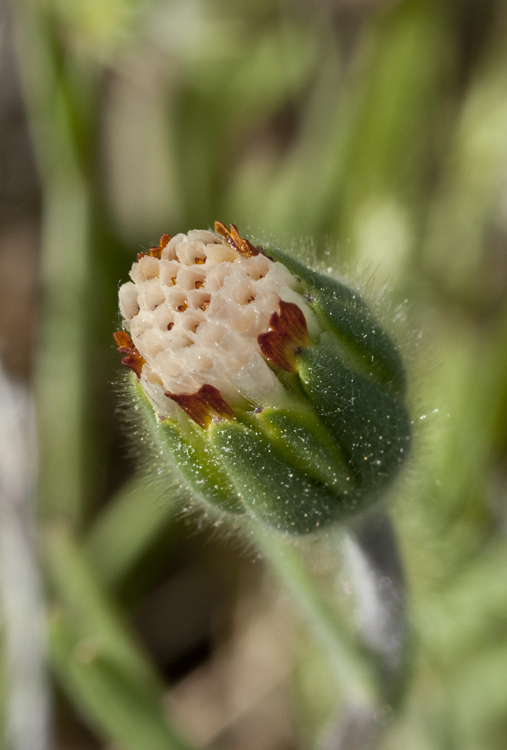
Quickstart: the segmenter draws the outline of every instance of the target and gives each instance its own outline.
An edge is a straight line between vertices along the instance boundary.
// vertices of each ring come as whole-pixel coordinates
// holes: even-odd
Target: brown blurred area
[[[41,211],[41,197],[21,90],[14,45],[12,20],[8,0],[0,0],[0,244],[0,278],[2,303],[0,307],[0,353],[8,370],[14,375],[25,378],[29,377],[33,361],[33,345],[36,334],[37,304],[37,272]]]

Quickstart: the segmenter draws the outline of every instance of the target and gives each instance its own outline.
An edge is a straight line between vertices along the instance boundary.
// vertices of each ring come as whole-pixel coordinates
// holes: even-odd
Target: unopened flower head
[[[258,248],[241,236],[233,224],[230,229],[216,221],[215,232],[196,230],[174,236],[162,235],[159,245],[139,255],[130,272],[131,280],[120,288],[120,307],[124,330],[114,334],[119,350],[126,355],[122,361],[136,373],[133,385],[146,406],[156,440],[165,448],[190,489],[204,501],[227,512],[247,513],[283,532],[306,533],[365,506],[393,478],[406,455],[410,439],[409,421],[403,402],[406,375],[396,347],[356,294],[332,277],[313,271],[277,250]]]

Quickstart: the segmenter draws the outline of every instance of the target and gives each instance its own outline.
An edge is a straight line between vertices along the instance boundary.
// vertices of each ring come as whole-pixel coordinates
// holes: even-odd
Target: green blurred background
[[[289,750],[313,746],[337,706],[324,658],[251,549],[200,518],[177,515],[159,483],[148,483],[136,471],[138,457],[118,418],[119,359],[111,339],[118,325],[117,292],[139,250],[158,243],[159,235],[212,226],[214,219],[237,224],[242,232],[285,246],[312,241],[317,258],[369,288],[386,317],[396,317],[413,379],[412,405],[417,438],[412,463],[391,504],[407,573],[413,668],[404,703],[395,715],[387,705],[382,715],[382,750],[503,750],[507,745],[507,10],[504,0],[14,0],[0,5],[0,334],[2,358],[10,376],[34,393],[39,441],[36,520],[39,593],[48,617],[51,706],[53,740],[41,740],[39,748],[145,750],[186,747],[171,725],[200,745],[229,750]],[[10,655],[11,614],[8,596],[3,599],[1,718],[8,735],[16,673]],[[6,750],[26,748],[6,740]]]

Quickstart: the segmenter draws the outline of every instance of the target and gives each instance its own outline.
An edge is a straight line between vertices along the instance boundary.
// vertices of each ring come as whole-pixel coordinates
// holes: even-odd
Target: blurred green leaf
[[[98,517],[88,533],[85,543],[86,552],[93,565],[97,575],[107,587],[116,587],[132,569],[149,546],[167,526],[174,514],[174,505],[170,501],[160,502],[160,489],[144,476],[135,475],[110,501],[107,506]]]
[[[153,750],[164,747],[181,749],[187,747],[171,729],[162,712],[163,686],[153,667],[101,586],[91,566],[67,525],[59,524],[47,530],[46,545],[49,574],[56,602],[56,612],[51,623],[50,649],[53,663],[63,683],[93,724],[110,739],[117,741],[128,750]]]
[[[50,626],[50,652],[53,664],[62,683],[85,717],[106,741],[113,741],[125,750],[190,750],[190,746],[183,742],[169,724],[162,709],[162,695],[160,691],[150,690],[135,680],[134,676],[126,674],[117,663],[101,653],[100,648],[96,651],[91,641],[83,641],[65,616],[54,614]]]

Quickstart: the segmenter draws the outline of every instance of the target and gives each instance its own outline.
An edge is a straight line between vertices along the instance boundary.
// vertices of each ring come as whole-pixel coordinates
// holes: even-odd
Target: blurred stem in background
[[[341,619],[332,596],[325,597],[322,584],[311,573],[304,542],[299,546],[258,529],[252,531],[267,563],[290,593],[312,627],[312,631],[322,644],[332,665],[333,680],[341,696],[339,716],[328,728],[323,747],[333,750],[356,750],[379,746],[384,731],[379,719],[386,705],[395,711],[407,676],[405,658],[407,650],[403,575],[392,528],[389,519],[381,513],[376,512],[357,523],[355,534],[350,536],[342,531],[331,533],[325,543],[331,556],[347,558],[359,614],[357,625],[360,636],[351,634]]]
[[[43,217],[40,273],[42,293],[36,371],[36,383],[40,454],[39,512],[47,520],[55,516],[66,517],[77,525],[83,522],[86,478],[85,449],[89,433],[85,413],[87,401],[87,373],[89,369],[89,312],[87,300],[92,281],[90,263],[90,189],[85,169],[92,155],[87,124],[93,116],[93,93],[97,72],[88,61],[68,60],[59,44],[48,5],[28,1],[15,4],[19,59],[43,193]]]
[[[53,746],[53,729],[51,715],[51,701],[45,654],[45,626],[40,577],[34,547],[35,531],[33,502],[35,473],[33,443],[34,439],[33,408],[28,392],[22,387],[9,379],[0,362],[0,410],[2,417],[0,424],[0,541],[1,597],[0,602],[3,620],[3,647],[2,714],[3,738],[9,750],[50,750]]]

